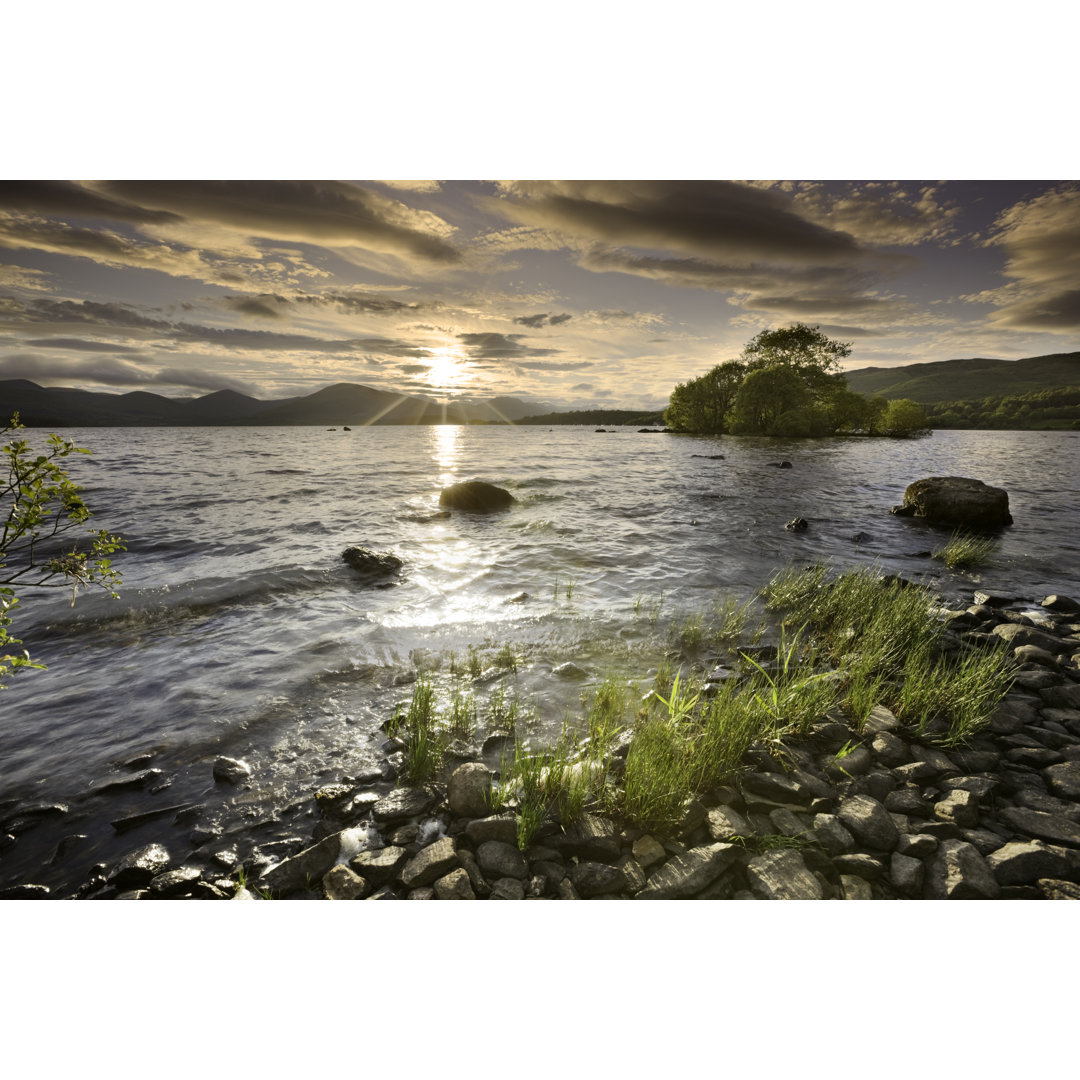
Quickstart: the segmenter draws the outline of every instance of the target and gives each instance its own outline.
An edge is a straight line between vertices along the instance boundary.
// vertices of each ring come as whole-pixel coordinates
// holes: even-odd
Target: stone
[[[466,827],[466,835],[470,842],[477,846],[487,841],[497,841],[508,844],[515,844],[517,837],[517,824],[516,817],[512,814],[500,814],[487,817],[479,818],[469,821]]]
[[[450,777],[447,789],[447,798],[451,811],[460,817],[473,818],[484,818],[490,814],[490,799],[492,774],[485,764],[477,762],[469,762],[458,767]]]
[[[1007,751],[1005,756],[1008,761],[1015,764],[1027,765],[1036,769],[1041,769],[1062,762],[1062,755],[1058,752],[1045,747],[1028,747],[1017,747]]]
[[[430,886],[421,886],[415,888],[410,891],[407,897],[408,900],[431,900],[435,899],[434,889]]]
[[[645,888],[635,894],[635,899],[646,899],[662,900],[689,898],[701,891],[737,861],[742,849],[733,844],[715,843],[711,845],[694,847],[669,859],[649,876]]]
[[[1051,611],[1069,614],[1080,612],[1080,602],[1059,594],[1053,594],[1041,600],[1041,606]]]
[[[1040,879],[1036,884],[1046,900],[1080,900],[1080,884],[1054,879]]]
[[[516,499],[506,490],[486,482],[477,480],[468,480],[451,485],[441,491],[439,501],[440,506],[472,512],[483,513],[505,509],[515,503]]]
[[[470,877],[467,871],[461,867],[438,879],[434,884],[434,897],[439,900],[473,900],[477,898],[472,886]]]
[[[615,860],[621,852],[614,821],[607,817],[591,814],[582,814],[567,830],[559,845],[564,854],[575,855],[583,859],[602,860]]]
[[[403,846],[387,846],[380,849],[362,851],[349,860],[349,867],[376,887],[380,886],[394,878],[397,872],[407,860],[408,854]]]
[[[522,880],[510,876],[493,881],[492,890],[489,897],[490,900],[525,900],[525,888]],[[575,892],[574,899],[579,899]]]
[[[922,859],[936,851],[939,845],[939,839],[931,835],[922,833],[902,834],[898,841],[896,852],[914,858]]]
[[[1008,505],[1008,493],[1003,489],[989,486],[977,479],[950,476],[925,478],[908,485],[904,494],[902,506],[893,508],[894,515],[923,517],[931,522],[981,530],[992,530],[1014,523]]]
[[[782,807],[770,812],[769,817],[775,831],[779,835],[790,837],[799,837],[810,832],[811,828],[810,824],[788,809]]]
[[[746,867],[746,876],[755,895],[765,900],[819,900],[824,898],[824,891],[820,882],[807,867],[801,853],[794,849],[777,849],[760,854],[750,859]]]
[[[397,788],[372,806],[372,815],[377,822],[403,822],[411,818],[418,817],[429,809],[437,801],[434,793],[422,788]]]
[[[595,861],[582,861],[571,867],[568,875],[574,887],[581,897],[585,899],[606,893],[616,892],[625,887],[625,879],[623,873],[618,867]]]
[[[118,819],[111,822],[112,827],[116,833],[121,834],[139,827],[150,822],[166,817],[177,816],[186,811],[201,809],[200,804],[177,804],[159,808]]]
[[[1051,793],[1061,798],[1074,802],[1080,802],[1080,760],[1071,760],[1060,764],[1054,764],[1044,770],[1043,774],[1047,781]]]
[[[1003,622],[995,626],[992,632],[994,637],[999,638],[1014,650],[1022,646],[1033,645],[1053,655],[1068,651],[1068,645],[1057,637],[1037,628],[1011,622]]]
[[[949,792],[946,798],[934,804],[933,811],[935,816],[940,820],[951,821],[961,828],[973,828],[978,822],[979,817],[978,808],[978,798],[973,792],[961,789],[956,789]]]
[[[334,866],[323,876],[322,883],[326,896],[328,900],[353,900],[362,899],[370,889],[369,883],[347,866],[339,864]]]
[[[532,873],[543,877],[545,882],[547,891],[551,892],[557,890],[561,881],[567,877],[567,869],[562,863],[546,860],[538,860],[531,864]]]
[[[840,888],[838,899],[845,900],[872,900],[873,896],[870,882],[856,875],[839,874]]]
[[[350,546],[341,553],[343,561],[365,578],[380,579],[391,576],[399,571],[404,564],[400,558],[390,553],[379,553],[361,546]]]
[[[321,880],[339,858],[341,845],[341,833],[337,832],[310,847],[264,871],[259,879],[263,887],[278,893],[285,893],[307,888],[310,884]]]
[[[947,790],[964,790],[972,793],[980,800],[987,798],[1000,785],[995,777],[965,775],[948,778],[942,781],[940,786]]]
[[[651,835],[646,834],[635,841],[632,846],[632,854],[644,871],[668,858],[667,853],[661,844]],[[710,824],[710,831],[714,840],[727,839],[712,833],[712,829]],[[712,820],[712,811],[709,812],[708,822]],[[717,808],[723,810],[727,808]]]
[[[157,768],[153,768],[142,771],[130,776],[115,780],[104,781],[91,788],[87,794],[93,796],[141,789],[161,779],[163,771]]]
[[[1017,660],[1023,664],[1032,664],[1056,670],[1060,665],[1057,657],[1050,652],[1034,644],[1028,644],[1014,648],[1014,654]]]
[[[887,731],[883,731],[874,736],[871,745],[871,750],[876,758],[883,764],[889,767],[901,765],[910,761],[911,755],[906,742]]]
[[[894,851],[890,858],[889,877],[893,885],[899,892],[912,897],[920,895],[922,891],[924,878],[924,866],[920,859]]]
[[[20,884],[0,889],[0,900],[32,900],[49,899],[50,889],[46,886],[34,884]]]
[[[883,804],[888,812],[906,815],[910,817],[928,817],[932,812],[932,806],[922,795],[920,790],[917,786],[911,785],[894,790],[885,797]]]
[[[454,838],[446,836],[423,848],[406,863],[400,874],[401,881],[408,888],[413,889],[428,886],[459,866]]]
[[[999,885],[1032,884],[1043,878],[1070,878],[1073,863],[1065,849],[1048,845],[1038,839],[1026,842],[1009,842],[987,856],[987,863]]]
[[[865,853],[851,853],[837,856],[832,861],[834,868],[841,874],[858,876],[868,881],[873,881],[878,879],[884,871],[884,865],[881,860],[875,858]]]
[[[791,806],[798,808],[808,808],[815,795],[806,786],[783,774],[770,772],[750,772],[741,777],[741,787],[748,804],[763,800],[771,804]]]
[[[235,784],[249,778],[252,773],[251,767],[244,761],[220,755],[215,761],[212,769],[214,781]]]
[[[553,668],[551,674],[559,678],[566,679],[580,679],[586,677],[587,673],[584,669],[570,660],[558,665]]]
[[[839,818],[832,814],[820,813],[813,818],[813,830],[814,838],[829,855],[839,855],[852,850],[855,846],[855,839],[845,826],[841,822]]]
[[[515,845],[498,841],[487,841],[479,845],[476,854],[479,867],[488,879],[513,878],[519,880],[527,880],[529,876],[528,868],[524,857]]]
[[[149,881],[147,888],[150,898],[159,899],[167,899],[179,896],[190,891],[194,882],[200,878],[202,872],[195,866],[183,866],[171,871],[166,871],[156,876]]]
[[[895,848],[898,838],[898,831],[885,806],[880,802],[866,795],[855,795],[843,801],[838,810],[837,815],[842,823],[855,837],[857,841],[873,849],[885,851],[889,851]]]
[[[1063,844],[1070,847],[1080,847],[1080,825],[1061,815],[1055,815],[1019,807],[1010,807],[1001,811],[998,816],[1000,821],[1014,831],[1023,835],[1048,841],[1053,844]]]
[[[870,736],[883,732],[893,732],[901,726],[899,719],[885,706],[877,705],[871,709],[863,726],[863,734]]]
[[[972,844],[957,839],[946,839],[941,842],[937,851],[927,858],[924,864],[925,875],[924,898],[936,900],[966,900],[997,899],[1000,894],[1000,887],[986,861]]]
[[[629,853],[624,853],[619,859],[616,865],[622,873],[623,881],[622,888],[632,893],[636,893],[645,887],[647,881],[641,864]]]
[[[1039,693],[1046,705],[1052,708],[1073,710],[1080,709],[1080,684],[1073,683],[1064,685],[1048,686],[1041,689]]]
[[[136,850],[123,858],[107,877],[108,883],[119,890],[140,889],[148,885],[154,877],[168,870],[170,862],[169,852],[160,844],[152,843]]]
[[[785,524],[785,529],[789,531],[803,531],[807,530],[809,526],[807,520],[801,517],[796,517]]]

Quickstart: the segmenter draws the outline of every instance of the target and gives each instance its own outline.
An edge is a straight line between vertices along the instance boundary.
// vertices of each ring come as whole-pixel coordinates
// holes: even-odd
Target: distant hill
[[[525,425],[595,425],[626,426],[663,425],[663,410],[654,411],[601,409],[560,412],[553,412],[541,415],[524,417],[517,423]]]
[[[849,389],[868,395],[880,395],[889,399],[908,398],[923,404],[983,399],[989,396],[1015,396],[1080,384],[1080,351],[1010,361],[985,358],[959,359],[886,368],[869,367],[845,372]]]
[[[175,399],[143,391],[120,394],[41,386],[27,380],[0,381],[0,422],[16,412],[27,427],[282,425],[334,425],[463,423],[515,421],[544,405],[504,396],[444,406],[430,398],[393,393],[358,384],[339,383],[302,397],[263,401],[227,389],[192,399]]]

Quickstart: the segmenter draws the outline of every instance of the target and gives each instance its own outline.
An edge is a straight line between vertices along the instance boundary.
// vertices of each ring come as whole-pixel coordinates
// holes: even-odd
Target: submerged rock
[[[218,782],[224,782],[235,784],[251,776],[252,771],[249,765],[245,762],[237,759],[221,756],[214,761],[213,772],[213,778]]]
[[[1008,507],[1008,494],[1004,489],[992,487],[976,479],[950,476],[926,478],[912,483],[906,488],[902,505],[892,509],[896,515],[921,517],[933,522],[975,529],[994,529],[1014,523]]]
[[[809,526],[807,520],[801,517],[796,517],[785,524],[785,529],[791,531],[805,531]]]
[[[384,578],[395,574],[403,565],[403,561],[395,555],[388,553],[381,553],[359,546],[355,546],[345,549],[342,553],[342,559],[351,567],[366,577],[375,578]]]
[[[439,505],[472,512],[488,512],[504,509],[516,502],[515,498],[504,489],[483,481],[470,480],[458,483],[442,490],[439,500]]]

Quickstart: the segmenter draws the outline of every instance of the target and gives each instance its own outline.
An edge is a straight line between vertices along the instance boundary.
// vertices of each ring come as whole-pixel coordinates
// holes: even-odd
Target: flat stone
[[[651,835],[646,834],[635,841],[632,846],[632,854],[643,870],[647,870],[651,867],[667,858],[667,853],[661,844]],[[713,840],[727,839],[713,834]],[[712,831],[710,826],[710,835]]]
[[[624,853],[618,860],[617,865],[622,874],[624,884],[622,888],[631,893],[639,892],[647,883],[643,868],[639,862],[629,853]]]
[[[493,882],[489,900],[525,900],[525,888],[522,880],[511,877],[504,877]],[[579,898],[575,892],[574,899]]]
[[[1066,878],[1071,876],[1072,861],[1065,849],[1048,845],[1038,839],[1026,842],[1009,842],[987,857],[987,863],[999,885],[1032,884],[1043,878]]]
[[[884,804],[866,795],[855,795],[843,801],[838,810],[837,815],[844,826],[855,836],[856,840],[873,849],[887,851],[895,848],[899,834]]]
[[[87,794],[91,796],[95,796],[145,788],[152,782],[160,780],[163,775],[163,770],[156,768],[142,771],[130,776],[112,780],[103,781],[91,788]]]
[[[793,838],[802,836],[812,831],[811,824],[789,809],[781,807],[770,812],[769,817],[776,834]]]
[[[439,900],[475,900],[476,896],[468,872],[461,867],[434,882],[434,897]]]
[[[46,886],[35,884],[18,884],[0,890],[0,900],[31,900],[50,899],[50,889]]]
[[[1051,611],[1067,614],[1080,612],[1080,602],[1066,596],[1058,594],[1053,594],[1041,600],[1041,605],[1045,608]]]
[[[1057,751],[1044,747],[1016,747],[1006,752],[1006,759],[1015,764],[1026,765],[1036,769],[1041,769],[1062,762],[1064,757]]]
[[[411,890],[408,894],[407,900],[422,900],[426,901],[435,899],[435,894],[432,886],[420,886]]]
[[[961,840],[947,839],[942,841],[937,851],[926,859],[924,864],[926,881],[924,895],[927,899],[942,900],[964,900],[997,899],[1000,893],[1000,887],[984,858],[973,845]]]
[[[1055,796],[1075,802],[1080,802],[1080,761],[1073,760],[1058,764],[1054,764],[1044,770],[1043,774],[1047,781],[1050,790]]]
[[[695,895],[718,878],[726,869],[737,861],[742,849],[733,844],[715,843],[711,845],[694,847],[684,853],[672,857],[650,875],[645,888],[635,895],[635,899],[653,899],[660,900],[688,898]]]
[[[477,848],[477,861],[482,872],[490,879],[513,878],[519,880],[527,880],[530,876],[524,856],[516,846],[499,841],[486,841]]]
[[[471,843],[478,846],[486,841],[497,841],[508,844],[515,844],[517,837],[517,820],[514,814],[499,814],[469,821],[466,827],[466,835]]]
[[[884,732],[892,732],[898,729],[901,725],[897,717],[885,706],[877,705],[871,709],[863,726],[863,734],[871,736]]]
[[[375,887],[379,887],[394,878],[397,872],[407,860],[408,856],[406,849],[400,846],[387,846],[380,849],[362,851],[349,860],[349,867]]]
[[[322,883],[327,899],[332,900],[353,900],[362,899],[369,890],[370,885],[364,878],[358,875],[348,866],[339,864],[334,866],[323,876]]]
[[[832,861],[834,867],[840,874],[854,875],[869,881],[877,880],[882,874],[885,868],[882,861],[865,853],[850,853],[836,856]]]
[[[414,889],[428,886],[459,866],[456,850],[456,843],[453,837],[445,836],[421,849],[403,868],[400,875],[401,881],[407,888]]]
[[[1059,815],[1080,823],[1080,804],[1069,800],[1060,799],[1041,790],[1031,788],[1018,791],[1013,795],[1013,800],[1017,806],[1054,815]]]
[[[436,794],[422,788],[400,788],[394,790],[374,804],[372,808],[372,815],[376,821],[392,823],[405,821],[423,814],[436,802]]]
[[[807,867],[802,855],[797,850],[785,848],[766,852],[751,858],[746,867],[746,876],[755,895],[765,900],[819,900],[824,898],[824,891],[820,882]]]
[[[792,806],[798,808],[808,808],[815,795],[806,786],[783,774],[771,772],[752,772],[743,776],[740,781],[744,795],[749,803],[764,799],[767,803]]]
[[[924,798],[919,788],[915,786],[906,786],[889,793],[882,802],[885,807],[891,813],[903,814],[912,817],[929,817],[932,812],[932,804]]]
[[[947,790],[963,790],[971,793],[979,800],[987,799],[999,785],[997,778],[982,776],[959,776],[945,779],[941,783],[941,787]]]
[[[615,892],[624,888],[626,883],[622,871],[617,867],[604,863],[592,861],[582,861],[570,868],[569,874],[570,880],[581,897],[587,899],[601,894]]]
[[[1080,847],[1080,825],[1065,817],[1019,807],[1010,807],[1001,811],[998,816],[1000,821],[1016,832],[1029,837],[1039,838],[1054,844],[1061,844],[1071,847]]]
[[[313,883],[320,881],[335,863],[340,853],[341,833],[337,832],[327,837],[310,847],[266,870],[261,874],[260,881],[264,887],[278,893],[285,893],[307,888]]]
[[[603,861],[616,859],[620,852],[615,823],[612,819],[600,815],[584,814],[567,829],[559,846],[563,853],[577,856],[582,859]]]
[[[1054,655],[1069,651],[1069,646],[1054,635],[1034,627],[1012,622],[1003,622],[994,627],[992,634],[1001,639],[1012,649],[1027,645],[1033,645]]]
[[[1036,645],[1029,644],[1014,648],[1014,655],[1019,662],[1025,664],[1031,664],[1056,670],[1060,665],[1058,658],[1050,652]]]
[[[153,821],[172,816],[178,816],[182,813],[200,808],[198,804],[186,803],[188,804],[177,804],[155,809],[115,820],[111,822],[112,828],[119,834],[127,832]]]
[[[715,841],[727,841],[737,836],[746,837],[753,833],[753,829],[748,820],[739,812],[728,806],[721,806],[708,809],[705,824],[711,838]],[[647,869],[649,864],[641,863]],[[637,852],[635,843],[635,857]]]

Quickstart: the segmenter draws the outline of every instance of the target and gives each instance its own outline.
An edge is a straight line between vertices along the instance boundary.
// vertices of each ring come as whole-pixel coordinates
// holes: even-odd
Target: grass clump
[[[435,776],[440,769],[447,740],[445,733],[436,726],[435,693],[433,685],[425,675],[420,674],[415,682],[410,703],[398,729],[404,741],[404,760],[402,768],[403,775],[410,783],[421,784]]]
[[[977,536],[957,530],[946,544],[933,552],[933,558],[942,560],[949,569],[977,568],[985,564],[993,553],[995,545],[993,538]]]

